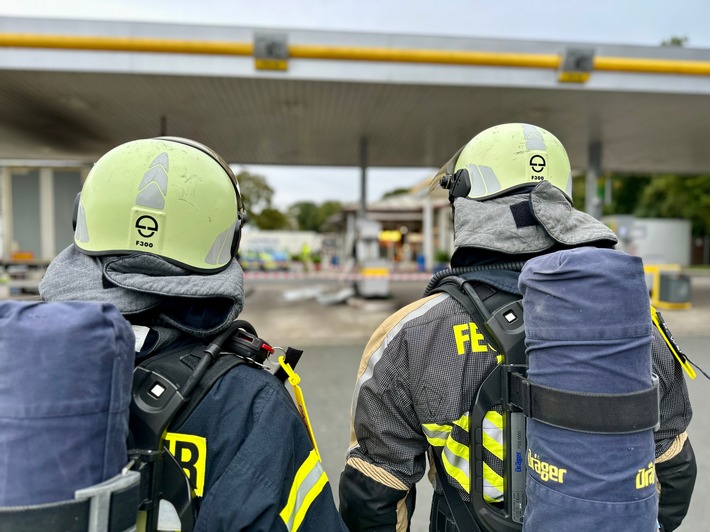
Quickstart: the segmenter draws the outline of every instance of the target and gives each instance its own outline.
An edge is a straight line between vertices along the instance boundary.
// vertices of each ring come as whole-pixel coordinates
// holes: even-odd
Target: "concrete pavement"
[[[278,345],[321,345],[365,343],[378,325],[395,310],[420,297],[426,283],[421,281],[404,281],[391,283],[392,298],[387,300],[370,300],[352,299],[349,304],[326,305],[319,303],[312,297],[299,300],[288,300],[283,294],[300,290],[305,286],[333,293],[344,286],[333,283],[319,283],[316,279],[297,283],[264,281],[247,284],[247,299],[242,318],[249,320],[266,339]],[[664,318],[674,335],[701,335],[710,333],[710,275],[693,275],[691,279],[691,308],[682,310],[660,309]]]

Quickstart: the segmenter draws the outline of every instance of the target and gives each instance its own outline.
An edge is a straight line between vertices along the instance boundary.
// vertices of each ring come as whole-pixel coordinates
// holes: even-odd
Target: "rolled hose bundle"
[[[95,485],[118,474],[127,461],[128,418],[135,353],[135,338],[131,326],[113,305],[91,302],[42,303],[38,302],[5,301],[0,303],[0,507],[34,505],[73,499],[75,490]]]
[[[578,248],[549,254],[529,260],[522,270],[519,281],[525,315],[526,348],[528,356],[528,380],[545,386],[577,392],[616,394],[642,391],[652,386],[651,323],[648,293],[641,259],[614,250],[593,248]],[[652,429],[619,435],[581,432],[552,426],[530,418],[527,425],[527,505],[524,518],[524,530],[572,530],[577,531],[622,530],[629,532],[655,530],[657,507],[654,468],[654,442]],[[613,419],[614,411],[607,413]]]

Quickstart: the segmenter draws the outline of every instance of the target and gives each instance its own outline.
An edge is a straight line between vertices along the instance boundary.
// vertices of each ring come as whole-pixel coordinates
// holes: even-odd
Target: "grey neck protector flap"
[[[181,331],[197,336],[211,336],[228,327],[238,316],[244,305],[243,271],[235,260],[224,270],[216,274],[206,275],[195,274],[155,256],[147,254],[120,255],[101,257],[91,257],[80,252],[72,245],[61,252],[51,263],[39,286],[41,298],[47,301],[60,301],[77,300],[102,301],[114,304],[127,318],[155,308],[164,323]]]
[[[478,201],[467,198],[457,198],[454,203],[454,243],[456,248],[469,247],[491,250],[511,254],[524,254],[541,252],[560,244],[571,247],[594,243],[612,246],[618,242],[616,235],[604,224],[590,215],[573,208],[571,200],[564,192],[543,180],[528,193],[501,197],[483,201]]]

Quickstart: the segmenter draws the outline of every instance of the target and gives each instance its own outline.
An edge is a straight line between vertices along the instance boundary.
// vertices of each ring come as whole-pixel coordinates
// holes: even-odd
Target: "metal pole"
[[[297,44],[290,44],[287,51],[290,58],[389,62],[406,63],[441,64],[559,69],[562,60],[560,54],[541,54],[479,51],[416,49],[402,49],[367,47],[355,47]],[[254,43],[242,42],[147,38],[120,36],[86,36],[10,33],[0,33],[0,47],[139,52],[240,56],[254,56]],[[595,56],[592,69],[600,71],[664,74],[676,74],[706,76],[710,75],[710,61],[663,59],[636,57],[605,57]]]
[[[439,239],[438,240],[438,249],[447,252],[450,256],[453,252],[453,241],[451,227],[451,209],[447,207],[440,207],[437,211],[437,222]]]
[[[424,199],[422,210],[422,216],[424,240],[423,252],[425,259],[425,267],[426,271],[432,271],[434,263],[434,257],[433,240],[432,236],[433,232],[433,209],[431,197],[430,195],[426,195]]]
[[[52,260],[56,254],[55,243],[55,228],[54,219],[55,215],[54,200],[55,181],[53,169],[48,167],[41,167],[39,173],[40,237],[40,259],[45,260]]]
[[[362,137],[360,140],[360,166],[361,170],[360,183],[360,196],[359,219],[366,219],[367,207],[367,177],[368,155],[368,142],[366,137]]]
[[[357,231],[356,216],[353,212],[346,215],[346,223],[344,245],[342,256],[353,260],[353,261],[357,259],[356,247]]]
[[[12,249],[13,221],[12,208],[11,171],[7,166],[0,166],[0,218],[3,227],[0,230],[0,243],[2,246],[0,250],[0,259],[7,261],[11,261]]]
[[[594,142],[589,145],[589,157],[586,178],[586,186],[585,211],[599,220],[602,215],[602,203],[597,191],[597,182],[601,172],[601,164],[602,148],[600,142]]]

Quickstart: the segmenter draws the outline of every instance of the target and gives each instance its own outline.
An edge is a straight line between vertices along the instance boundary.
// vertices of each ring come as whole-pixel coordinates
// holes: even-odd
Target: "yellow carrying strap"
[[[285,357],[283,355],[279,357],[278,361],[280,365],[287,374],[289,383],[292,385],[296,404],[307,430],[314,449],[320,460],[320,455],[314,434],[307,411],[304,397],[301,389],[299,385],[301,379],[291,366],[285,361]]]
[[[681,366],[692,380],[696,378],[696,372],[690,364],[685,354],[680,349],[666,325],[660,313],[652,306],[650,308],[652,320],[665,342]]]

